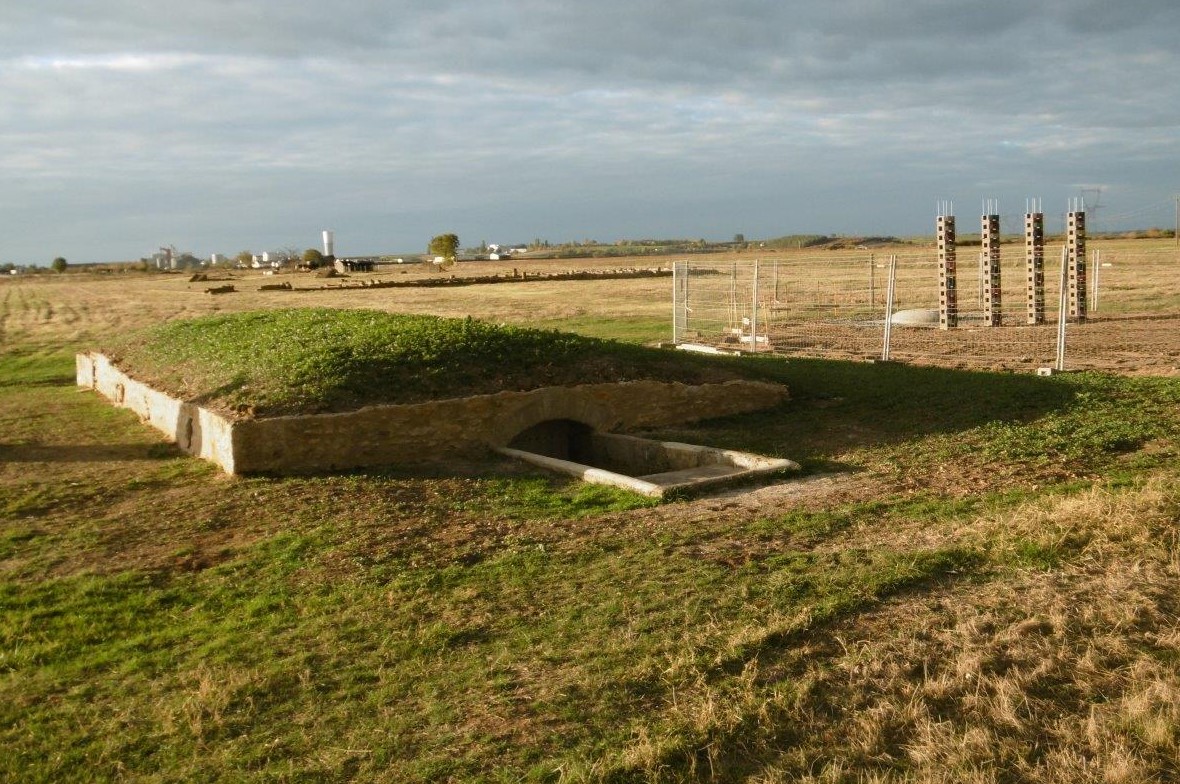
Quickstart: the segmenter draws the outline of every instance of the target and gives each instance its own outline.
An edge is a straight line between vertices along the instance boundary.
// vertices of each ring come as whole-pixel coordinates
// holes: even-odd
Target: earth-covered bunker
[[[562,456],[568,462],[605,455],[602,436],[773,407],[788,397],[783,386],[753,379],[676,354],[555,333],[490,325],[464,320],[405,317],[370,311],[333,311],[320,309],[249,314],[179,323],[118,343],[110,350],[77,355],[77,381],[136,413],[190,453],[213,461],[230,473],[305,473],[394,464],[410,465],[476,457],[494,450]],[[288,335],[311,335],[301,348],[286,346],[271,357],[257,349],[257,339],[275,330]],[[341,376],[332,383],[312,383],[327,368]],[[240,344],[243,320],[250,324],[246,346]],[[358,318],[369,336],[356,337]]]

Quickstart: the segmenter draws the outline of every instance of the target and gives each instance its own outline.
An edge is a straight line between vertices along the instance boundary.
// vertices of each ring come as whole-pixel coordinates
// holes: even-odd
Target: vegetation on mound
[[[108,342],[101,349],[128,373],[169,393],[216,409],[257,416],[349,410],[377,403],[412,403],[435,399],[551,386],[644,379],[696,383],[734,379],[737,374],[700,358],[567,333],[501,325],[476,320],[323,308],[267,311],[214,316],[154,326]]]
[[[794,234],[766,240],[761,243],[763,247],[773,249],[820,248],[827,250],[840,250],[854,248],[876,247],[892,245],[911,244],[907,241],[893,236],[840,236],[801,234]]]

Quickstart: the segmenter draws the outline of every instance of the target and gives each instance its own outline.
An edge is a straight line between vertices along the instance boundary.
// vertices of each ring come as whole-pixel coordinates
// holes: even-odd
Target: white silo
[[[334,256],[334,232],[330,230],[323,230],[322,235],[323,239],[324,255],[327,256]]]

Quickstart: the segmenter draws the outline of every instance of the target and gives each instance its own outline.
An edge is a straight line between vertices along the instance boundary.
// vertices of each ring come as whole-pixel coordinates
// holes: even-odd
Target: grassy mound
[[[101,349],[134,377],[178,397],[241,416],[262,416],[349,410],[376,403],[405,403],[510,390],[525,390],[546,386],[645,379],[699,383],[737,378],[737,369],[719,367],[717,361],[565,333],[499,325],[473,320],[394,314],[371,310],[291,309],[223,315],[162,324],[109,341]]]

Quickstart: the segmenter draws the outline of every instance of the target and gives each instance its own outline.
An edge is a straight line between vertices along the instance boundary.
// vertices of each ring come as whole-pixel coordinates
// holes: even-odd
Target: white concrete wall
[[[146,423],[157,429],[188,453],[214,462],[230,473],[235,473],[232,443],[233,423],[196,405],[173,398],[131,378],[113,365],[108,358],[100,354],[78,354],[76,358],[77,386],[93,389],[109,399],[116,405],[132,410]]]

